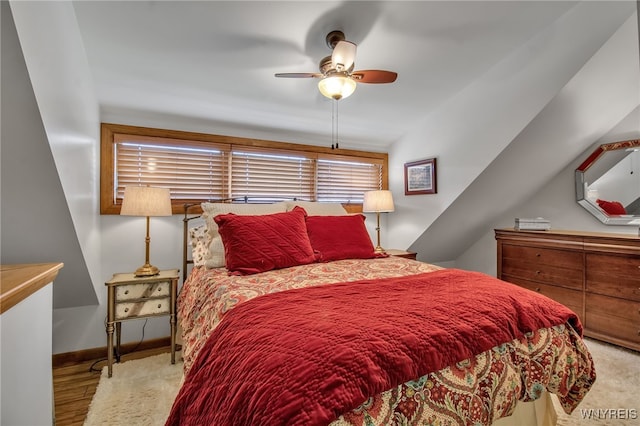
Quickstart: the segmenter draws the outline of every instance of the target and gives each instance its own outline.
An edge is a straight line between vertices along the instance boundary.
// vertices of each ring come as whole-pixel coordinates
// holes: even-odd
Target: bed
[[[185,213],[185,229],[194,265],[178,297],[178,315],[182,336],[185,376],[166,425],[360,425],[419,424],[449,425],[468,424],[556,424],[549,394],[556,394],[565,412],[572,412],[592,386],[596,377],[593,361],[581,337],[582,327],[575,313],[548,298],[481,273],[441,267],[409,259],[376,254],[364,224],[364,216],[347,214],[339,205],[289,201],[266,205],[203,203],[203,225],[188,227]]]

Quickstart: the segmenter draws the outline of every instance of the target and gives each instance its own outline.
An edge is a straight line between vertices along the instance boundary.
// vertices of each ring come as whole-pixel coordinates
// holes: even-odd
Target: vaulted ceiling
[[[355,68],[392,70],[398,73],[398,80],[390,85],[359,84],[353,96],[339,101],[338,128],[341,147],[384,151],[418,122],[530,39],[550,26],[579,2],[569,1],[365,1],[343,2],[321,1],[75,1],[74,8],[103,116],[121,121],[149,114],[166,117],[168,123],[217,123],[221,133],[236,127],[235,134],[323,145],[331,142],[332,100],[323,97],[317,89],[317,79],[286,79],[273,77],[277,72],[317,72],[320,59],[332,53],[325,43],[325,36],[332,30],[342,30],[348,39],[358,45]]]

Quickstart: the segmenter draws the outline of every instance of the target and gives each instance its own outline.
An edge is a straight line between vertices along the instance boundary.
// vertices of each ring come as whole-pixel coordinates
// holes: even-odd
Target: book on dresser
[[[540,217],[538,218],[515,218],[515,230],[548,230],[551,228],[549,220]]]
[[[583,324],[584,335],[635,350],[640,352],[640,237],[627,234],[551,230],[544,232],[509,229],[495,229],[497,244],[497,274],[498,278],[543,294],[567,306],[577,314]]]

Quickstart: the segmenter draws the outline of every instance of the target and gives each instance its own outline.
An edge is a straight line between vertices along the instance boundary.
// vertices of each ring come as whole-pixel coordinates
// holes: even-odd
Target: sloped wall
[[[608,232],[638,235],[638,226],[618,226],[604,225],[578,204],[575,200],[575,180],[574,171],[600,144],[623,140],[640,138],[640,107],[637,107],[603,137],[590,146],[574,159],[545,185],[533,194],[524,202],[494,217],[486,226],[485,232],[464,251],[455,261],[455,266],[464,269],[475,270],[495,275],[497,270],[496,243],[494,233],[494,228],[503,228],[514,227],[514,217],[544,217],[550,219],[552,228],[600,232]]]
[[[390,155],[390,173],[396,180],[390,183],[396,197],[397,212],[388,216],[389,247],[410,248],[420,253],[418,259],[434,262],[452,262],[486,231],[487,225],[500,213],[520,203],[570,163],[576,156],[624,118],[637,104],[637,57],[629,58],[629,52],[637,52],[637,39],[633,42],[635,4],[617,4],[618,10],[602,2],[581,2],[544,32],[539,34],[447,104],[427,118],[422,126],[394,145]],[[438,158],[438,195],[403,196],[402,168],[404,162],[432,156]],[[596,53],[601,57],[585,77],[577,77]]]
[[[27,71],[8,2],[1,2],[2,13],[1,112],[1,192],[2,196],[1,211],[1,260],[3,264],[51,262],[63,262],[64,266],[54,284],[53,306],[62,307],[72,302],[77,306],[98,303],[64,194]]]

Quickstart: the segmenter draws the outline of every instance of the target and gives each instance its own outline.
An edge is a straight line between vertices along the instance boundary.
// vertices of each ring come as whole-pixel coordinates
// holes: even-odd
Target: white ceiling
[[[331,53],[325,42],[325,35],[333,29],[343,30],[347,39],[358,45],[355,69],[382,69],[398,72],[396,83],[382,85],[360,84],[352,96],[339,102],[339,134],[341,148],[385,150],[413,126],[536,34],[542,31],[578,2],[558,1],[409,1],[350,2],[268,1],[76,1],[74,7],[102,113],[108,116],[134,116],[138,114],[155,114],[172,118],[166,127],[176,127],[180,121],[192,120],[237,127],[236,136],[243,136],[243,130],[263,138],[323,145],[331,142],[331,102],[317,91],[317,79],[286,79],[273,77],[276,72],[317,72],[320,59]]]

